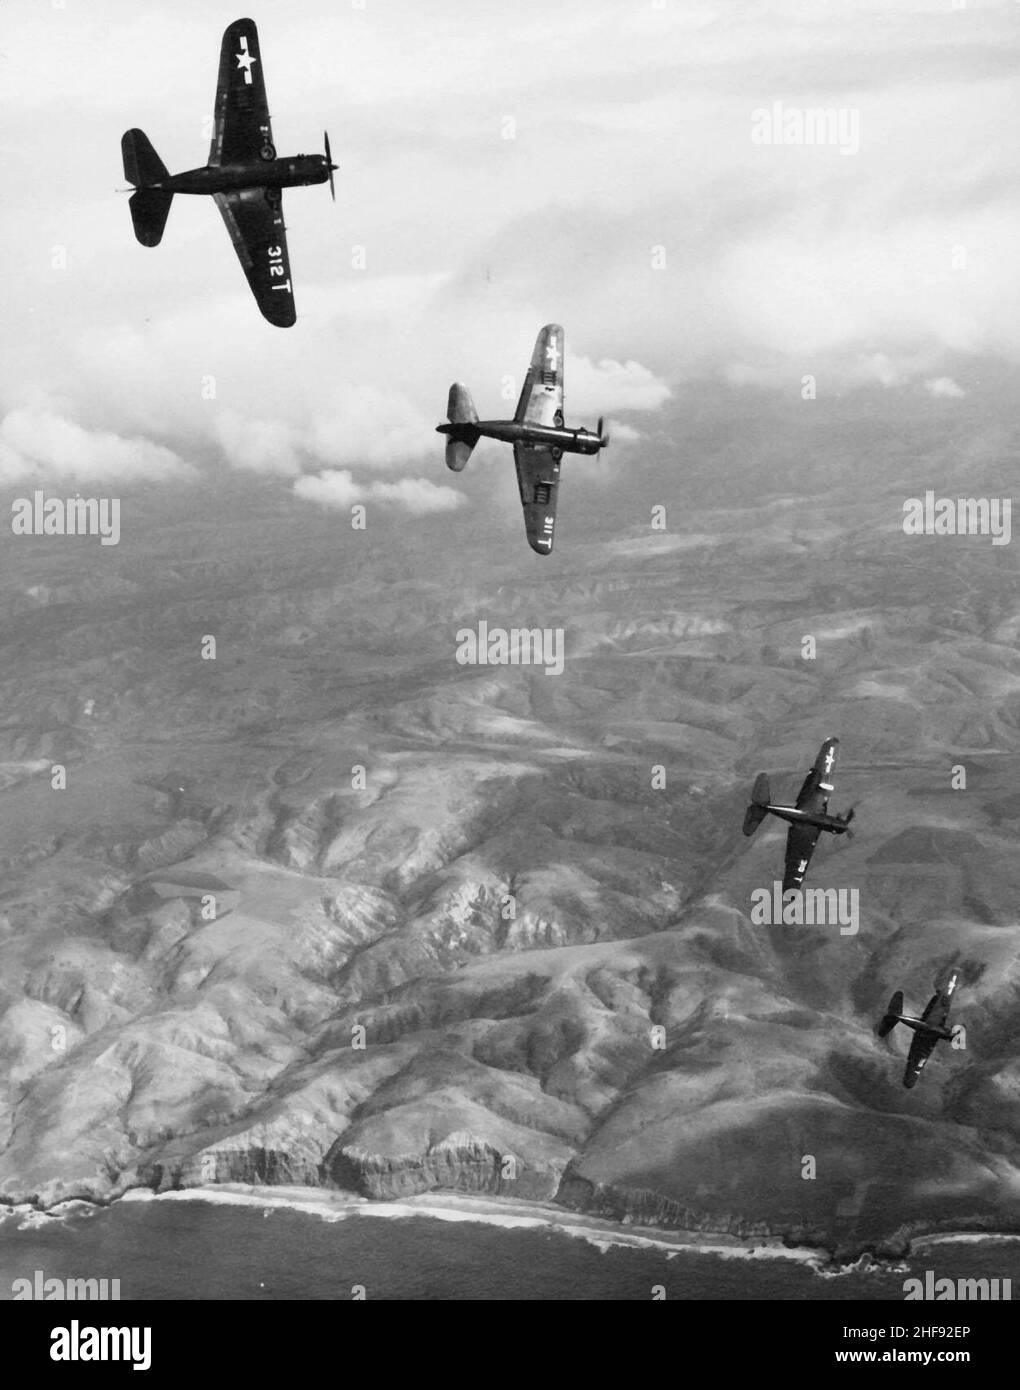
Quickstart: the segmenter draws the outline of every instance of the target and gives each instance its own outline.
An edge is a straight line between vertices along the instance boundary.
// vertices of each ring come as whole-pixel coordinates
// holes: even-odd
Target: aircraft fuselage
[[[261,159],[241,164],[211,165],[171,176],[161,182],[147,183],[145,187],[162,189],[173,194],[214,194],[222,192],[234,192],[251,188],[282,188],[326,183],[329,177],[329,167],[324,155],[300,155],[288,158]]]
[[[562,427],[537,425],[512,421],[479,421],[466,424],[445,424],[437,427],[438,432],[452,434],[469,429],[478,435],[511,443],[524,443],[547,446],[565,452],[589,455],[597,455],[601,446],[599,434],[584,429],[572,430]]]

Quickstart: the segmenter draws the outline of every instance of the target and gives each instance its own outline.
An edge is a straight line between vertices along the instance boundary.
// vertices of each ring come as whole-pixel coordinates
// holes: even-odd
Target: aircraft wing
[[[278,195],[272,202],[266,189],[247,189],[213,195],[219,208],[261,312],[270,323],[280,327],[293,326],[296,317],[281,201]]]
[[[788,889],[801,887],[815,847],[821,832],[817,827],[804,824],[792,824],[788,831],[782,891],[784,895]]]
[[[548,426],[561,426],[563,422],[563,330],[560,325],[550,324],[542,328],[536,341],[531,361],[514,418],[516,422]]]
[[[953,996],[960,976],[954,971],[944,985],[930,1000],[922,1016],[922,1020],[940,1028],[946,1028]]]
[[[903,1080],[904,1087],[910,1089],[915,1086],[938,1040],[936,1034],[917,1031],[913,1035]]]
[[[822,745],[818,755],[802,786],[795,803],[797,808],[816,814],[826,814],[829,797],[834,789],[833,776],[839,740],[835,738],[826,740]]]
[[[245,18],[236,21],[226,29],[222,40],[209,165],[217,166],[248,161],[261,156],[273,159],[272,137],[257,30],[253,20]]]
[[[560,463],[549,446],[514,443],[514,455],[528,543],[538,554],[550,554],[553,544]]]

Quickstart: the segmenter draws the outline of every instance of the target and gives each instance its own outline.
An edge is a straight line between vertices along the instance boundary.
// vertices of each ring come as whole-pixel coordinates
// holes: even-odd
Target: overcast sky
[[[538,327],[553,319],[566,325],[567,422],[591,424],[601,410],[616,423],[614,470],[625,469],[686,389],[798,393],[805,372],[843,396],[876,389],[949,408],[972,393],[983,364],[1020,357],[1020,149],[1016,73],[1020,4],[910,0],[768,3],[739,0],[480,0],[261,0],[249,11],[258,24],[276,145],[282,154],[320,151],[326,126],[339,167],[335,207],[323,187],[288,190],[285,199],[298,325],[279,331],[261,319],[212,200],[177,197],[160,248],[144,249],[133,238],[120,159],[121,132],[140,125],[173,173],[206,163],[221,31],[243,11],[217,0],[1,0],[0,81],[5,177],[0,223],[5,265],[0,406],[0,477],[14,488],[33,478],[55,490],[141,478],[182,482],[226,467],[266,473],[313,506],[365,498],[416,512],[466,507],[464,483],[446,472],[434,426],[444,417],[448,383],[466,380],[483,417],[510,415]],[[774,105],[856,112],[858,149],[755,142],[755,112]],[[509,451],[498,495],[514,499]]]

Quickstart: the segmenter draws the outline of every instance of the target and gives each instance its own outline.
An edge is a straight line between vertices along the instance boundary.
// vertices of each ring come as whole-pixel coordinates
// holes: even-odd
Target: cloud
[[[373,476],[406,481],[407,506],[419,475],[441,468],[442,445],[435,433],[451,380],[466,381],[483,416],[511,413],[539,326],[553,320],[566,327],[568,424],[621,414],[655,440],[639,413],[666,415],[692,382],[703,400],[757,387],[784,396],[814,374],[820,398],[884,384],[892,398],[967,369],[967,356],[1020,361],[1020,291],[1012,247],[1020,234],[1020,158],[1001,134],[1015,123],[1008,7],[983,6],[950,28],[939,0],[883,0],[821,9],[809,0],[733,0],[733,23],[719,24],[717,2],[622,7],[614,0],[569,0],[552,15],[494,0],[370,6],[368,12],[307,0],[296,23],[287,0],[261,0],[258,16],[280,151],[315,150],[327,124],[340,165],[335,209],[324,189],[292,189],[285,200],[298,318],[284,333],[261,321],[234,252],[210,200],[178,198],[159,249],[137,246],[122,195],[118,136],[125,125],[140,124],[175,172],[205,158],[220,34],[229,14],[214,8],[183,20],[168,0],[150,0],[144,19],[129,0],[104,0],[101,17],[82,6],[27,11],[2,45],[11,132],[3,217],[12,243],[38,248],[7,286],[6,332],[19,344],[0,380],[0,415],[44,396],[54,413],[138,452],[154,437],[201,461],[219,452],[232,468],[309,486],[333,475],[364,496]],[[804,107],[859,108],[866,138],[854,159],[751,142],[748,112],[777,100]],[[0,434],[2,475],[21,475],[35,456]]]
[[[295,430],[283,420],[247,419],[233,411],[223,411],[215,417],[214,428],[216,435],[230,464],[235,468],[286,477],[294,477],[302,471],[299,456],[300,441]]]
[[[415,405],[396,387],[379,387],[363,383],[349,385],[333,392],[342,401],[314,420],[308,433],[308,448],[320,462],[359,465],[374,468],[394,467],[436,453],[437,445],[434,426],[441,413],[437,411],[434,419]]]
[[[355,484],[350,471],[327,470],[317,475],[305,475],[294,481],[293,490],[298,497],[327,508],[345,509],[364,499],[364,488]]]
[[[944,376],[927,380],[924,384],[927,391],[934,397],[963,398],[967,393],[950,377]]]
[[[605,427],[610,439],[611,443],[618,446],[636,444],[645,438],[644,433],[625,423],[614,420],[608,420]]]
[[[5,481],[27,476],[44,474],[51,478],[77,478],[101,481],[131,482],[139,480],[166,481],[194,476],[194,470],[171,450],[143,438],[126,438],[110,432],[88,430],[61,416],[37,409],[24,408],[9,412],[0,424],[0,475]]]
[[[595,364],[588,357],[572,358],[568,355],[565,370],[565,380],[569,386],[571,406],[582,412],[597,410],[603,414],[613,411],[650,411],[658,409],[671,395],[670,387],[646,367],[633,360],[622,363],[606,358]]]
[[[465,505],[466,500],[463,494],[449,487],[437,485],[426,479],[405,478],[395,482],[358,483],[349,470],[326,470],[317,475],[304,475],[293,483],[293,491],[298,497],[327,508],[346,509],[357,503],[372,501],[395,504],[416,515],[451,511]]]
[[[372,486],[371,496],[376,499],[398,503],[414,514],[453,511],[464,505],[466,500],[463,494],[450,487],[437,485],[426,479],[406,478],[394,483],[377,483]]]

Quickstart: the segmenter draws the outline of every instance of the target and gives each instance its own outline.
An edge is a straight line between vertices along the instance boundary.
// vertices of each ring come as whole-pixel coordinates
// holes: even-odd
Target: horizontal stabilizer
[[[902,991],[897,991],[891,998],[886,1012],[878,1026],[877,1033],[880,1038],[887,1036],[900,1020],[903,1010],[904,996]]]
[[[450,470],[460,472],[466,466],[478,437],[478,432],[471,429],[470,433],[474,435],[474,439],[455,437],[448,437],[446,444],[446,464]]]
[[[140,189],[133,194],[128,201],[137,240],[144,246],[153,247],[160,244],[173,198],[173,193],[155,189]]]
[[[753,834],[767,813],[763,807],[755,805],[751,805],[746,809],[743,825],[743,832],[745,836],[749,836]]]
[[[122,153],[125,177],[133,186],[140,187],[160,183],[169,178],[169,173],[145,134],[139,128],[126,131],[122,138]]]
[[[768,777],[765,773],[760,773],[756,778],[752,792],[752,804],[757,807],[766,807],[770,801],[770,785]]]
[[[454,383],[449,390],[447,417],[450,424],[440,429],[447,435],[446,452],[446,463],[449,469],[459,472],[465,467],[480,436],[476,427],[478,416],[467,388],[459,383]]]
[[[476,424],[479,419],[471,397],[466,387],[459,383],[454,383],[449,390],[447,417],[450,422],[456,424]]]

